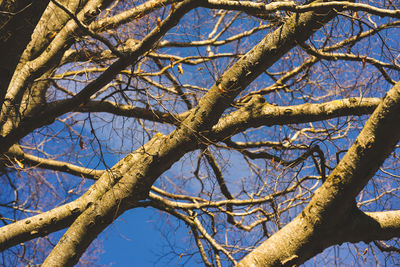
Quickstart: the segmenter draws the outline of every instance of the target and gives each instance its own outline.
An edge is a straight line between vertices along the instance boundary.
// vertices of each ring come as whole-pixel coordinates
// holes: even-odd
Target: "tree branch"
[[[329,176],[323,185],[318,189],[305,209],[292,221],[245,257],[237,266],[248,266],[252,264],[256,266],[271,266],[275,264],[300,264],[331,245],[341,243],[337,238],[337,225],[346,225],[346,221],[356,209],[354,200],[357,195],[372,177],[384,161],[391,153],[400,138],[400,81],[388,91],[383,99],[366,123],[363,129],[349,150]],[[397,216],[376,216],[383,224],[382,233],[390,232],[389,228],[397,230],[398,221],[393,220]]]
[[[367,212],[365,213],[359,210],[355,210],[351,216],[351,220],[347,220],[348,223],[343,226],[343,230],[339,231],[337,236],[338,236],[341,242],[350,242],[354,243],[362,241],[368,243],[374,240],[387,240],[391,239],[395,237],[400,237],[400,211],[398,210],[375,212]]]
[[[186,117],[188,116],[189,112],[185,112],[180,114],[175,114],[163,112],[149,108],[142,108],[129,105],[123,105],[109,101],[89,101],[83,106],[76,108],[75,111],[82,112],[105,112],[116,115],[121,116],[137,118],[152,121],[177,125]]]
[[[223,118],[213,128],[213,132],[211,136],[217,140],[222,140],[246,129],[253,127],[304,123],[325,120],[342,116],[359,115],[371,114],[382,100],[378,98],[348,98],[339,100],[335,100],[319,104],[304,104],[292,106],[283,106],[285,107],[276,106],[266,103],[264,98],[258,95],[254,95],[243,107],[236,111],[231,113]]]
[[[70,163],[57,160],[41,158],[24,152],[21,148],[16,145],[12,146],[7,154],[8,156],[17,158],[17,159],[30,166],[37,167],[50,170],[59,171],[82,177],[88,178],[94,180],[96,180],[106,171],[102,170],[98,170],[90,169],[71,164]]]

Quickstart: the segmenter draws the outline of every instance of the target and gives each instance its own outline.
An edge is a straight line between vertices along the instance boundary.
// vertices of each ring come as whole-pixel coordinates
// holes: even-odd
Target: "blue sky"
[[[179,260],[179,256],[168,254],[168,245],[166,240],[161,231],[156,227],[163,224],[163,216],[159,215],[158,211],[152,208],[138,208],[126,212],[111,225],[107,230],[102,233],[99,237],[103,239],[103,243],[104,253],[101,255],[99,263],[109,266],[130,266],[134,267],[159,266],[180,266],[186,262],[185,266],[205,266],[202,264],[198,264],[192,260],[186,263],[187,258],[183,257]],[[187,246],[185,239],[186,235],[183,233],[186,227],[178,228],[175,232],[163,233],[168,235],[172,242],[177,242],[178,249]]]
[[[189,248],[188,230],[183,223],[169,217],[167,222],[165,215],[160,215],[159,211],[152,208],[136,208],[136,209],[128,211],[119,218],[105,231],[98,237],[103,240],[104,253],[100,257],[99,263],[108,266],[180,266],[186,263],[186,266],[205,266],[202,264],[195,263],[198,258],[190,259],[184,256],[179,257],[179,252]],[[132,151],[144,141],[133,135],[132,140],[127,140],[123,134],[121,138],[110,138],[110,144],[107,144],[108,148]],[[233,181],[245,176],[248,170],[239,170],[240,162],[233,155],[230,160],[232,165],[236,165],[235,173],[229,173],[226,178]],[[114,124],[109,124],[103,128],[98,124],[100,130],[95,133],[105,140],[109,138],[110,133],[108,128],[114,127]],[[98,163],[94,155],[92,159],[89,155],[86,160],[92,162],[84,162],[91,167],[101,169],[105,167]],[[104,155],[105,161],[109,167],[113,166],[118,160],[117,156]],[[181,53],[203,53],[202,48],[190,49],[185,48]],[[129,130],[134,129],[135,122],[130,119],[126,119],[129,123],[123,124]],[[195,16],[185,16],[186,21],[196,25]],[[91,137],[89,126],[87,124],[81,127],[87,132],[84,135]],[[178,254],[170,254],[169,245],[174,245],[178,252]],[[177,168],[176,174],[167,174],[173,179],[175,175],[180,176],[179,171],[187,171],[181,168]],[[250,86],[253,86],[257,82],[267,82],[265,74]],[[185,67],[185,78],[190,79],[187,71],[191,67]],[[76,149],[79,149],[79,138],[76,138]],[[207,27],[198,27],[198,31],[207,30]],[[226,52],[224,47],[216,49],[220,52]],[[98,116],[103,119],[108,117],[107,115],[102,114]],[[60,143],[58,146],[54,146],[54,150],[60,150]],[[94,150],[96,149],[97,143],[93,141]],[[116,118],[114,122],[117,126],[119,118]],[[255,41],[256,37],[252,37],[249,41]],[[54,126],[53,130],[58,130],[58,126]],[[105,154],[108,154],[107,147],[105,147]],[[185,34],[182,39],[189,38]],[[260,32],[259,37],[265,33]],[[209,69],[203,69],[204,73]],[[182,77],[182,83],[186,82]],[[198,69],[196,65],[193,70]],[[171,36],[175,31],[171,31]],[[219,71],[224,71],[223,67]],[[64,134],[68,136],[68,131]],[[101,136],[104,130],[104,136]],[[168,222],[172,224],[167,226]],[[61,142],[65,142],[62,138]],[[123,152],[120,156],[124,156]]]

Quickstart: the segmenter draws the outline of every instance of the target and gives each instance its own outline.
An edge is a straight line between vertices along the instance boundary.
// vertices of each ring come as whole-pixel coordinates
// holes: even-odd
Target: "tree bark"
[[[158,177],[183,155],[197,146],[198,142],[202,142],[202,135],[204,131],[209,131],[237,95],[251,82],[289,50],[306,39],[335,15],[334,11],[326,11],[326,14],[311,12],[292,16],[285,24],[267,36],[220,77],[205,96],[201,99],[198,106],[182,123],[180,127],[167,136],[155,137],[155,143],[150,147],[146,144],[143,149],[148,152],[133,160],[132,165],[137,166],[133,172],[127,172],[118,183],[78,217],[61,239],[43,264],[43,266],[70,266],[75,264],[85,250],[98,234],[126,209],[133,206],[137,202],[146,198],[152,185]],[[89,87],[88,92],[93,91]],[[81,96],[86,96],[86,92]]]
[[[360,231],[350,232],[355,229],[352,218],[363,218],[354,221],[360,221],[362,226],[369,225],[363,228],[379,230],[375,232],[382,240],[396,236],[399,232],[399,228],[391,229],[392,225],[398,226],[398,222],[392,218],[397,218],[398,212],[388,213],[391,219],[379,217],[368,217],[355,207],[355,197],[372,177],[384,161],[390,154],[400,139],[400,81],[392,89],[388,91],[383,100],[368,120],[366,124],[354,143],[340,162],[329,176],[325,183],[317,190],[307,207],[291,222],[264,242],[245,257],[237,266],[286,266],[299,265],[329,246],[342,243],[350,240],[359,241],[364,240],[369,242],[371,233],[367,231],[364,235],[365,239],[360,238]],[[338,240],[337,236],[341,236],[344,240]],[[376,221],[382,220],[382,226]],[[383,231],[388,228],[392,231]]]

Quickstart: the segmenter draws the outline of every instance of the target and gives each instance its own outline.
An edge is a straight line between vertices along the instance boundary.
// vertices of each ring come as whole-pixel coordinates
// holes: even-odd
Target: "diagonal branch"
[[[178,125],[182,120],[188,116],[189,112],[185,112],[180,114],[175,114],[163,112],[149,108],[149,109],[134,106],[130,105],[124,105],[116,103],[109,101],[97,101],[93,100],[86,103],[86,104],[75,109],[75,111],[82,112],[105,112],[116,115],[120,116],[136,118],[148,120],[157,122],[173,124]]]
[[[381,101],[379,98],[353,98],[333,101],[322,104],[308,104],[292,106],[293,110],[303,111],[305,114],[303,122],[315,121],[318,117],[321,120],[341,116],[345,116],[367,114],[371,113]],[[61,229],[70,225],[73,221],[72,216],[77,216],[67,212],[76,209],[63,206],[64,212],[55,211],[48,215],[42,214],[43,217],[53,218],[56,213],[58,220],[53,223],[45,223],[43,228],[37,228],[39,223],[33,223],[30,228],[26,228],[21,235],[15,229],[19,227],[14,224],[6,225],[4,230],[14,236],[15,243],[11,242],[8,247],[31,239],[37,236],[26,234],[34,230],[40,233],[48,233],[53,232],[53,229]],[[284,114],[286,107],[277,107],[268,105],[266,110],[261,113],[260,117],[255,116],[247,121],[248,125],[245,127],[252,127],[252,123],[260,121],[265,125],[271,125],[285,121],[291,121],[296,122],[300,116],[298,112],[294,112],[291,114]],[[246,116],[236,121],[230,121],[231,114],[219,120],[221,121],[214,127],[214,131],[210,133],[210,137],[215,136],[220,136],[221,140],[227,138],[231,132],[229,129],[241,129],[243,122],[246,121]],[[217,207],[229,204],[234,205],[244,205],[261,203],[270,201],[271,197],[257,200],[229,200],[212,203],[189,204],[185,203],[175,204],[178,208],[180,204],[184,208]],[[121,106],[112,106],[116,111],[111,111],[107,109],[108,102],[104,101],[93,106],[91,112],[109,112],[117,115],[124,111],[123,107],[120,111]],[[75,171],[70,174],[91,178],[85,175],[91,176],[92,170],[82,171],[81,167],[71,165],[70,169]],[[89,200],[80,204],[79,214],[85,209]],[[42,160],[31,158],[33,164],[39,164]],[[53,162],[47,161],[46,164],[40,166],[45,168],[52,165]],[[236,113],[250,112],[244,107]],[[32,217],[25,220],[38,221],[38,217]],[[162,194],[166,194],[159,190],[155,188],[156,192]],[[0,247],[6,246],[0,240]],[[197,198],[196,202],[203,202]],[[265,144],[261,143],[261,145],[270,145],[269,143]],[[24,157],[29,158],[25,152]],[[54,165],[49,169],[55,169]],[[66,171],[61,167],[60,171]],[[56,166],[64,165],[57,163]],[[274,109],[280,111],[275,113]],[[68,224],[62,222],[66,220]],[[242,147],[237,148],[242,150]],[[185,115],[182,120],[187,116]],[[80,172],[74,173],[79,170]],[[123,115],[129,115],[124,113]],[[174,195],[173,197],[179,197]],[[58,224],[58,226],[52,226]],[[268,109],[275,108],[272,110]]]
[[[53,102],[48,104],[46,109],[40,112],[33,117],[25,118],[20,122],[19,127],[13,128],[7,135],[7,136],[0,140],[1,149],[8,150],[8,148],[33,130],[53,122],[55,118],[73,110],[75,108],[88,102],[91,96],[114,79],[115,76],[123,69],[132,64],[135,64],[138,58],[150,50],[165,34],[165,33],[178,24],[179,21],[185,14],[198,5],[199,1],[198,2],[182,5],[181,5],[174,10],[159,26],[154,29],[139,43],[135,47],[128,55],[116,61],[96,79],[90,83],[77,94],[73,97],[66,100]]]
[[[359,212],[355,206],[355,198],[373,176],[384,161],[390,154],[400,139],[400,81],[387,92],[384,98],[367,121],[363,129],[349,150],[329,176],[323,185],[318,189],[305,209],[292,221],[245,257],[238,266],[248,266],[252,264],[256,266],[268,266],[280,263],[300,264],[329,246],[348,241],[345,235],[338,235],[337,225],[342,225],[345,230],[346,221]],[[382,217],[382,223],[387,224],[382,233],[393,233],[392,228],[398,237],[398,221],[394,220],[395,216]],[[363,237],[372,238],[370,231],[363,232]],[[343,240],[338,240],[338,236],[342,236]]]
[[[268,14],[280,10],[302,13],[303,12],[313,11],[317,12],[322,10],[331,9],[349,10],[356,11],[361,11],[383,17],[387,17],[400,18],[400,10],[395,10],[380,8],[371,5],[360,3],[356,3],[349,1],[339,1],[317,2],[316,1],[303,5],[298,5],[293,1],[281,1],[273,2],[268,4],[252,2],[253,1],[225,0],[207,0],[206,7],[230,10],[237,10],[260,14]]]
[[[372,241],[378,246],[378,248],[384,251],[396,251],[395,248],[375,240],[388,240],[396,237],[400,237],[400,210],[396,210],[373,212],[365,212],[365,213],[358,209],[354,209],[349,215],[345,222],[341,225],[333,238],[339,243],[342,242],[353,242],[351,243],[363,242],[368,243]]]
[[[26,153],[22,149],[16,145],[12,146],[7,154],[8,156],[17,158],[17,159],[30,166],[51,170],[59,171],[74,175],[81,177],[84,177],[89,179],[96,180],[106,171],[102,170],[97,170],[81,167],[70,163],[57,160],[43,158]]]
[[[234,98],[251,82],[289,50],[298,44],[303,42],[312,34],[336,14],[327,10],[325,14],[312,12],[292,17],[278,30],[268,35],[257,45],[223,74],[207,93],[200,101],[198,106],[184,121],[180,127],[168,136],[159,136],[157,145],[148,147],[148,154],[143,154],[130,163],[136,167],[134,172],[123,176],[113,188],[106,193],[77,218],[44,262],[42,266],[67,265],[74,264],[96,236],[126,209],[146,198],[152,185],[159,176],[188,151],[193,150],[197,145],[196,136],[204,131],[208,131],[218,120],[226,108],[232,103]],[[84,103],[83,99],[89,97],[95,88],[88,87],[84,92],[77,95],[78,102]],[[195,3],[186,1],[182,3],[180,12],[189,10]],[[201,2],[197,0],[197,4]]]

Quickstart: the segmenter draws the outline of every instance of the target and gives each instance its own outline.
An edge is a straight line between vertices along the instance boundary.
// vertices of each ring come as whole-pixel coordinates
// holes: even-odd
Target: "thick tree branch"
[[[330,246],[347,242],[374,242],[381,251],[400,251],[380,241],[400,236],[399,211],[384,211],[388,200],[399,192],[396,143],[400,138],[400,83],[394,82],[398,70],[395,29],[400,25],[400,12],[393,2],[369,5],[347,1],[315,0],[302,3],[289,1],[195,0],[146,0],[133,2],[106,0],[43,0],[47,8],[39,22],[35,12],[32,25],[17,32],[7,20],[31,9],[25,0],[0,0],[0,32],[19,35],[35,28],[34,32],[16,45],[16,49],[25,49],[14,72],[15,52],[8,61],[0,63],[0,88],[9,83],[8,92],[0,92],[5,101],[0,108],[0,180],[11,194],[3,195],[0,205],[7,213],[0,214],[0,251],[18,244],[22,246],[2,253],[23,259],[47,251],[48,247],[37,246],[41,241],[21,243],[65,228],[69,228],[45,261],[44,266],[71,266],[77,263],[92,241],[119,216],[127,210],[142,207],[154,207],[176,217],[188,226],[203,260],[207,266],[234,264],[248,251],[239,266],[290,266],[299,265]],[[92,170],[72,160],[75,154],[86,162],[101,161],[107,167],[110,153],[123,153],[123,147],[137,146],[141,147],[125,156],[110,170]],[[79,189],[87,177],[93,185],[76,200],[72,189],[54,173],[77,175]],[[81,149],[57,151],[59,144],[74,145],[78,135]],[[217,162],[210,149],[212,147],[233,160]],[[11,13],[1,11],[6,6],[24,3],[23,10]],[[49,206],[48,198],[65,196],[60,207]],[[184,175],[176,177],[166,170],[181,167]],[[363,208],[374,203],[380,212],[362,212]],[[179,248],[170,246],[175,252],[188,259],[197,253],[178,252]],[[370,118],[350,149],[348,144],[359,133],[369,114]],[[383,97],[382,90],[388,83],[396,85]],[[7,35],[0,35],[0,43],[12,44]],[[187,159],[194,160],[193,173],[188,168]],[[171,192],[152,186],[158,179],[162,188]],[[35,264],[42,260],[34,258],[28,261]],[[379,49],[381,58],[371,55]],[[359,258],[370,257],[365,251]],[[17,25],[25,22],[20,16]],[[349,69],[344,72],[342,61]],[[333,100],[337,96],[350,98]]]
[[[79,28],[75,22],[71,20],[65,24],[61,16],[59,21],[56,25],[55,31],[59,31],[52,40],[52,38],[42,37],[43,34],[49,33],[46,24],[46,30],[40,33],[41,27],[37,26],[33,36],[41,40],[36,43],[34,39],[25,50],[20,62],[11,80],[5,96],[5,102],[1,108],[0,123],[2,125],[1,134],[3,137],[8,135],[11,131],[15,129],[18,124],[14,119],[20,117],[14,114],[10,116],[13,112],[17,114],[19,113],[20,102],[25,92],[26,87],[36,78],[40,77],[44,73],[52,68],[59,60],[62,55],[72,42],[71,36]],[[101,8],[107,5],[108,0],[89,0],[76,16],[79,20],[85,22],[91,21]],[[76,9],[81,8],[79,5],[80,1],[71,1],[71,5]],[[47,47],[45,51],[42,50],[36,51],[37,48],[31,46],[40,46],[38,45]],[[47,7],[44,16],[48,13],[54,13],[53,9],[49,12]],[[48,23],[43,21],[43,16],[39,24]],[[88,17],[88,13],[94,15]],[[55,7],[50,5],[50,9]],[[47,14],[51,17],[52,14]],[[68,19],[70,18],[66,15]]]
[[[337,238],[338,226],[346,225],[344,221],[355,211],[355,197],[372,177],[384,161],[391,153],[400,138],[400,83],[397,83],[392,89],[387,92],[383,100],[375,110],[352,146],[321,187],[315,193],[307,207],[291,222],[268,239],[244,258],[237,266],[272,266],[278,264],[299,264],[328,247],[339,242]],[[393,216],[386,220],[381,219],[386,226],[382,229],[389,229],[396,223]]]
[[[105,112],[116,115],[121,116],[137,118],[152,121],[164,123],[175,124],[179,124],[184,118],[188,116],[188,111],[180,114],[174,114],[163,112],[156,110],[137,107],[129,105],[123,105],[119,104],[109,101],[90,101],[83,106],[78,107],[75,111],[82,112]]]
[[[178,3],[184,0],[151,0],[146,2],[131,9],[122,12],[114,16],[101,19],[92,23],[90,26],[90,29],[97,32],[101,31],[105,31],[114,28],[116,28],[121,25],[125,24],[134,20],[142,17],[152,12],[157,9],[161,8],[174,3]]]
[[[0,228],[0,252],[6,249],[35,238],[45,236],[51,233],[65,228],[72,224],[79,214],[86,208],[87,202],[80,199],[56,208],[44,213],[6,225]]]
[[[208,131],[218,120],[223,112],[232,102],[235,97],[252,81],[267,68],[293,47],[303,42],[326,22],[330,20],[336,13],[327,11],[326,14],[305,13],[299,16],[293,16],[279,29],[266,37],[227,71],[200,101],[198,107],[186,118],[181,127],[166,137],[159,137],[160,143],[148,148],[148,154],[134,160],[133,163],[137,168],[134,173],[124,177],[110,190],[77,218],[45,261],[43,266],[71,265],[76,263],[80,256],[96,236],[129,206],[143,199],[147,196],[151,186],[158,177],[183,155],[194,148],[195,144],[193,139],[204,131]],[[89,97],[94,89],[89,87],[77,97],[77,101]]]
[[[155,138],[149,141],[147,145],[128,155],[117,163],[112,169],[104,172],[95,184],[90,187],[83,195],[76,200],[64,205],[38,215],[4,226],[0,228],[0,251],[40,236],[45,236],[50,233],[63,229],[71,225],[80,214],[87,209],[106,192],[113,187],[122,176],[129,174],[129,171],[135,170],[134,162],[143,154],[147,155],[148,148],[155,144],[159,136],[155,136]]]
[[[35,167],[51,170],[59,171],[74,175],[91,179],[96,180],[106,171],[102,170],[98,170],[90,169],[71,164],[70,163],[57,160],[43,158],[39,157],[26,153],[20,148],[16,145],[12,146],[6,155],[10,156],[12,158],[14,157],[26,164],[30,166]]]
[[[351,221],[349,218],[347,225],[343,226],[344,230],[337,232],[341,234],[338,235],[340,242],[350,242],[354,243],[364,241],[362,242],[368,243],[374,240],[388,240],[396,237],[400,237],[400,211],[398,210],[375,212],[368,212],[364,213],[356,209],[354,213],[351,217]]]
[[[219,121],[219,123],[213,127],[213,133],[216,139],[221,141],[235,134],[251,127],[268,126],[275,125],[294,124],[325,120],[342,116],[359,115],[371,114],[381,101],[379,98],[350,98],[331,101],[319,104],[304,104],[293,106],[283,106],[285,107],[276,106],[266,103],[264,98],[256,94],[239,110],[229,114]]]
[[[37,0],[33,1],[17,0],[19,1],[10,1],[12,6],[6,7],[7,1],[1,1],[0,8],[3,12],[6,11],[10,14],[1,14],[0,19],[0,58],[2,59],[0,63],[0,105],[2,106],[9,82],[21,56],[22,53],[29,41],[35,26],[39,20],[46,7],[47,7],[48,1]]]
[[[261,112],[262,115],[256,119],[251,119],[247,120],[248,124],[244,129],[251,126],[256,127],[260,125],[252,124],[252,121],[260,121],[267,125],[279,124],[285,121],[293,121],[294,124],[298,119],[302,110],[306,119],[301,122],[309,122],[308,118],[314,118],[320,120],[342,116],[358,115],[371,113],[381,101],[379,98],[353,98],[333,101],[322,104],[308,104],[292,106],[292,109],[297,111],[290,114],[285,114],[286,107],[282,107],[272,106],[264,103],[267,109]],[[40,159],[30,155],[24,154],[23,158],[40,167],[63,171],[79,176],[90,178],[99,171],[95,172],[67,163],[68,168],[73,172],[67,171],[64,163],[56,162],[52,160]],[[189,208],[216,207],[227,205],[245,205],[262,203],[271,199],[269,195],[268,198],[248,200],[233,200],[221,201],[213,203],[200,203],[206,201],[196,200],[200,204],[174,204],[175,207]],[[244,123],[247,117],[245,115],[243,120],[233,121],[226,123],[232,115],[229,115],[224,118],[214,127],[214,131],[209,134],[210,139],[214,134],[219,136],[223,139],[227,138],[231,133],[230,129],[242,129],[238,127]],[[35,237],[25,233],[33,230],[37,226],[32,225],[32,229],[30,228],[23,232],[25,237],[18,237],[18,233],[13,230],[4,230],[10,233],[15,233],[15,237],[17,243],[10,243],[12,246],[20,242],[24,242]],[[57,212],[60,221],[68,220],[69,224],[61,224],[53,229],[61,229],[68,226],[72,223],[71,214],[67,212]],[[109,102],[105,101],[94,105],[91,112],[110,111],[108,107]],[[44,224],[44,228],[37,231],[43,233],[48,233],[52,232],[52,225]],[[129,114],[123,113],[123,109],[111,112],[112,114],[128,116]],[[252,110],[249,108],[244,107],[236,113],[242,113]],[[252,147],[262,145],[277,145],[275,144],[265,143],[250,145]],[[12,227],[16,229],[18,225],[13,226],[10,223],[6,228]],[[250,106],[256,110],[263,110],[254,106]],[[112,108],[117,108],[111,102]],[[55,215],[48,215],[49,219]],[[32,217],[27,220],[35,220]],[[12,152],[17,156],[20,154]],[[182,119],[187,117],[182,115]],[[87,204],[82,204],[83,208]],[[292,187],[289,191],[294,190]],[[244,147],[236,147],[240,149]],[[127,107],[128,111],[131,108]],[[273,107],[273,110],[268,110]]]
[[[298,5],[292,1],[281,1],[273,2],[268,4],[251,2],[252,1],[224,0],[207,0],[206,6],[210,8],[214,8],[230,10],[235,10],[246,11],[248,12],[266,14],[274,12],[278,10],[288,11],[300,13],[304,12],[313,11],[326,10],[326,8],[333,9],[360,11],[383,17],[387,17],[400,18],[400,10],[394,10],[375,7],[367,4],[360,3],[356,3],[349,1],[340,1],[318,2],[314,2],[304,5]]]
[[[58,102],[49,103],[47,108],[35,115],[35,117],[25,118],[20,123],[19,127],[11,127],[6,137],[1,140],[1,149],[7,149],[27,134],[37,128],[51,123],[58,117],[89,101],[90,97],[104,86],[108,84],[119,72],[131,64],[135,64],[139,57],[151,49],[168,30],[175,26],[184,15],[199,4],[199,1],[194,3],[184,4],[176,8],[174,12],[169,15],[161,24],[150,32],[140,43],[135,46],[135,49],[126,56],[118,60],[114,63],[101,75],[95,80],[90,83],[72,98]],[[17,83],[9,93],[12,94],[16,93],[20,88],[21,83]],[[28,66],[30,72],[33,70]],[[15,98],[10,96],[10,99]],[[64,45],[65,41],[61,44]],[[74,24],[76,29],[76,24]]]

